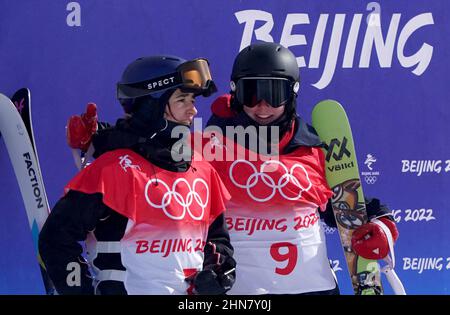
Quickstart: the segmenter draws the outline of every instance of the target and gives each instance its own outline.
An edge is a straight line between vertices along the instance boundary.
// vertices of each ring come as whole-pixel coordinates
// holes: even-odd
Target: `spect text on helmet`
[[[173,76],[171,76],[171,77],[148,83],[147,88],[149,90],[153,90],[156,88],[160,89],[158,88],[162,87],[164,88],[167,86],[173,85],[175,77]]]

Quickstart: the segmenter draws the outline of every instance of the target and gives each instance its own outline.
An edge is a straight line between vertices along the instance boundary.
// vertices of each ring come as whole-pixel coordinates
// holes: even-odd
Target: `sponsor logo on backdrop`
[[[450,270],[450,257],[403,257],[403,270],[413,271],[419,273],[417,274],[422,274],[423,272],[430,271],[441,271]]]
[[[422,222],[420,221],[426,222],[434,220],[436,220],[433,213],[433,209],[429,208],[422,208],[420,209],[411,209],[399,210],[401,209],[392,210],[392,215],[395,220],[397,223],[404,222]]]
[[[239,51],[246,47],[253,41],[257,40],[271,42],[278,42],[282,45],[293,50],[302,49],[301,55],[297,57],[297,62],[300,68],[305,67],[312,69],[322,69],[322,74],[319,80],[312,85],[318,89],[322,89],[328,86],[333,78],[336,68],[367,68],[372,67],[391,68],[394,58],[404,68],[412,68],[411,72],[417,76],[422,75],[427,69],[432,59],[434,47],[426,42],[416,43],[417,39],[415,33],[424,28],[428,31],[430,25],[434,25],[433,13],[429,12],[420,13],[414,16],[404,15],[397,13],[392,14],[384,13],[378,2],[370,2],[365,8],[361,7],[355,14],[336,14],[322,13],[317,17],[304,12],[295,12],[287,13],[283,21],[275,20],[271,12],[253,9],[235,12],[235,16],[239,24],[243,24],[243,31]],[[280,38],[275,38],[275,23],[284,23]],[[376,54],[378,63],[370,64],[372,53]],[[414,51],[405,51],[405,46],[412,47],[419,47]],[[315,34],[308,37],[299,29],[308,30],[308,34]],[[324,35],[331,33],[330,40]]]
[[[380,174],[380,172],[373,169],[376,167],[374,165],[377,161],[376,157],[372,154],[370,153],[366,155],[366,158],[364,163],[365,167],[369,170],[365,171],[362,171],[361,174],[367,184],[375,184]]]
[[[401,171],[403,173],[411,173],[417,175],[415,176],[420,176],[424,174],[432,173],[437,174],[450,172],[450,160],[402,160],[401,162],[402,166]]]

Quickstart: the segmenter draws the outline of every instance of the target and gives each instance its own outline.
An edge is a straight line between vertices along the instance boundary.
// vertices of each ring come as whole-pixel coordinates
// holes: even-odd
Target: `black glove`
[[[198,272],[185,280],[194,285],[193,293],[201,295],[216,295],[225,294],[233,285],[235,281],[235,268],[236,264],[235,260],[231,257],[227,257],[226,261],[220,265],[216,264],[207,266],[201,271]]]

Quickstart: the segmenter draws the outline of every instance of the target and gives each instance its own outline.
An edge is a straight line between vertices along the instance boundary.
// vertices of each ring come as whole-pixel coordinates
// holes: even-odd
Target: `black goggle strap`
[[[298,82],[293,82],[284,78],[262,77],[251,77],[239,79],[236,83],[232,81],[230,82],[230,86],[236,97],[238,102],[249,107],[253,107],[264,98],[272,107],[278,107],[286,104],[287,101],[292,98],[293,94],[296,94],[298,90],[299,84]]]
[[[179,72],[175,72],[170,74],[159,77],[135,83],[127,84],[117,83],[117,96],[120,100],[120,98],[133,98],[137,97],[144,96],[164,90],[176,87],[181,85],[182,81],[181,76]]]

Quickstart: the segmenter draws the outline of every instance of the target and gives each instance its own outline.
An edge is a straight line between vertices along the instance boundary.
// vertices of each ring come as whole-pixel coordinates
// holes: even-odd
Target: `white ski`
[[[28,220],[32,235],[38,261],[40,265],[46,290],[48,294],[55,293],[45,272],[45,267],[40,257],[38,250],[38,245],[39,233],[43,226],[49,214],[49,205],[46,197],[41,174],[33,146],[24,123],[15,106],[8,97],[0,93],[0,131],[4,140],[19,186],[27,214]]]

